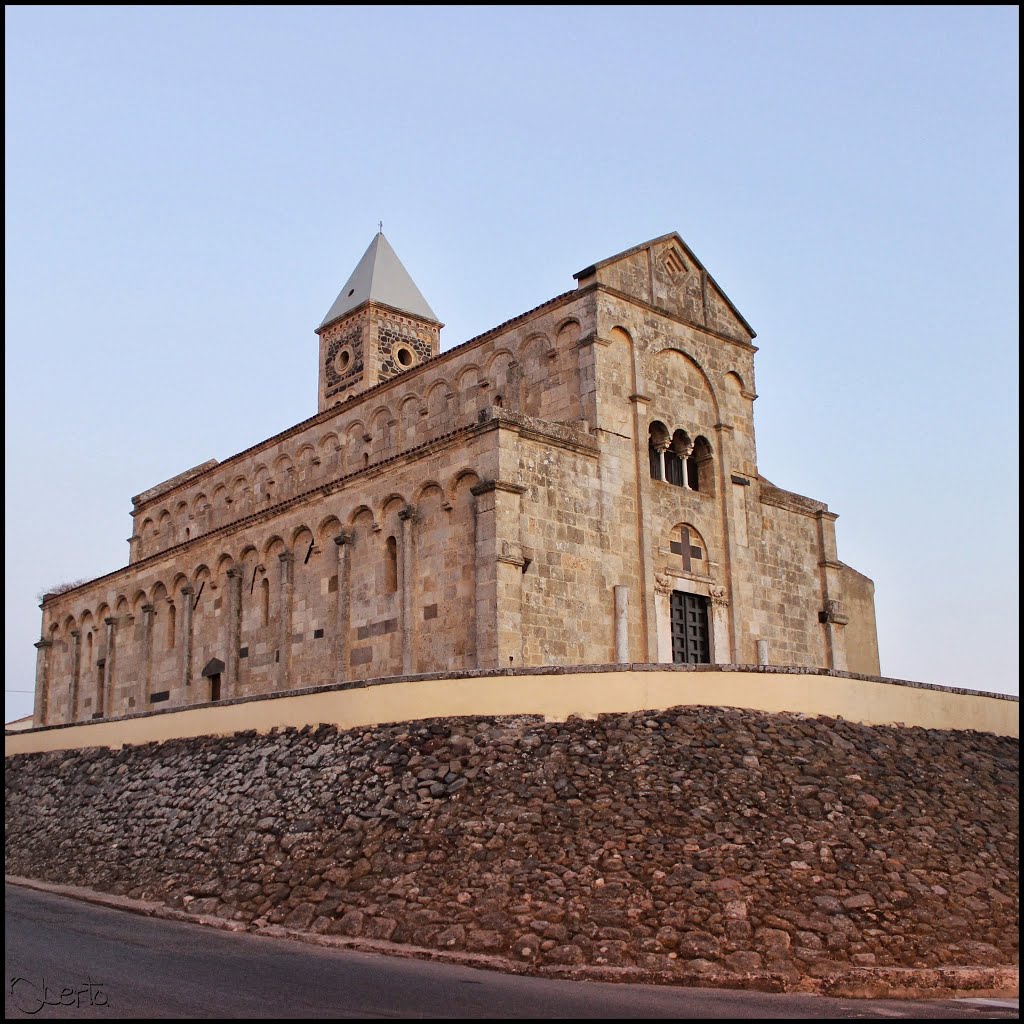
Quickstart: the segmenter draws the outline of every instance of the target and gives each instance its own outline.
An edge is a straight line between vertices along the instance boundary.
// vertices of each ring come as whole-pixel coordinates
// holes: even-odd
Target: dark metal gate
[[[674,663],[703,664],[710,664],[710,644],[708,610],[709,599],[702,596],[676,591],[671,592],[671,619],[672,653]]]

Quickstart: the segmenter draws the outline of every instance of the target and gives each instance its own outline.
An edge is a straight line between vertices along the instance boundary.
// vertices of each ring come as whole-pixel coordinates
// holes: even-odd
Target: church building
[[[825,503],[777,487],[758,473],[754,427],[754,331],[677,233],[668,234],[581,269],[575,287],[457,347],[440,351],[440,322],[382,233],[377,234],[319,326],[317,414],[225,460],[205,462],[133,497],[129,565],[43,600],[36,680],[35,725],[81,721],[355,680],[542,666],[674,663],[773,664],[879,674],[872,581],[838,559],[833,514]]]

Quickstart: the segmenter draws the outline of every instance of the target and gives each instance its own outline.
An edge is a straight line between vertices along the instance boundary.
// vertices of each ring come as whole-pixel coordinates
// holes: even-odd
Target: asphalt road
[[[865,1001],[749,992],[547,980],[392,957],[321,948],[294,941],[223,932],[189,924],[161,921],[6,885],[6,1018],[32,1017],[249,1018],[599,1018],[781,1018],[1017,1019],[1016,1001]]]

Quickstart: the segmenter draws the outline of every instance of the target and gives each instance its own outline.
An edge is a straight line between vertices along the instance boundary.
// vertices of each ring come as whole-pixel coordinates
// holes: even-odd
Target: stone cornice
[[[814,518],[818,518],[821,513],[838,518],[835,514],[829,513],[825,503],[791,492],[782,489],[761,479],[759,490],[759,499],[761,503],[781,508]]]
[[[372,478],[393,466],[400,465],[447,448],[460,441],[501,429],[511,429],[528,439],[537,440],[595,458],[600,454],[600,445],[569,427],[555,423],[532,419],[497,408],[492,417],[457,429],[410,449],[320,484],[271,506],[225,524],[173,546],[56,595],[43,602],[44,609],[60,607],[64,599],[98,583],[114,580],[123,574],[158,564],[162,560],[181,553],[193,546],[219,536],[227,537],[235,532],[269,520],[316,497],[332,494],[343,489],[355,480]]]

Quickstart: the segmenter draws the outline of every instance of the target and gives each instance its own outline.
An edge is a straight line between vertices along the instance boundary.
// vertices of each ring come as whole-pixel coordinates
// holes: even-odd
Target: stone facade
[[[759,475],[754,444],[754,333],[679,236],[670,233],[576,274],[577,288],[440,355],[439,324],[394,257],[383,285],[353,285],[339,315],[321,324],[318,415],[221,462],[211,460],[135,497],[129,566],[43,601],[34,720],[42,725],[353,679],[464,669],[680,660],[813,666],[878,674],[872,583],[837,559],[833,514],[824,503],[782,490]]]
[[[650,980],[787,987],[807,977],[829,979],[850,971],[894,970],[908,986],[908,969],[942,968],[944,986],[957,988],[955,965],[1013,965],[1017,956],[1018,742],[982,733],[861,725],[835,719],[702,707],[545,722],[541,717],[436,719],[344,731],[325,725],[271,732],[185,738],[112,750],[93,748],[9,757],[6,763],[6,872],[156,901],[260,932],[302,931],[503,957],[544,970],[576,965],[651,972]]]

